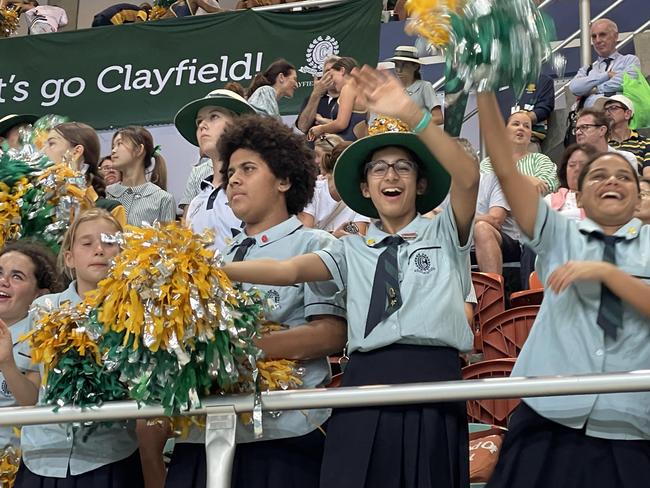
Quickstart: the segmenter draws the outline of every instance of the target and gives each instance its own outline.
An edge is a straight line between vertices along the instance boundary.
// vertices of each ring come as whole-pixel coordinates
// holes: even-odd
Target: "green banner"
[[[297,113],[302,100],[310,93],[313,77],[329,54],[355,57],[361,63],[375,64],[378,58],[381,0],[349,0],[340,5],[306,12],[257,12],[249,10],[170,20],[88,29],[66,33],[0,39],[0,117],[10,113],[60,114],[102,129],[132,124],[147,125],[170,123],[177,110],[189,101],[200,97],[230,81],[237,81],[246,87],[256,73],[281,56],[297,67],[299,87],[292,99],[284,99],[280,104],[283,114]]]

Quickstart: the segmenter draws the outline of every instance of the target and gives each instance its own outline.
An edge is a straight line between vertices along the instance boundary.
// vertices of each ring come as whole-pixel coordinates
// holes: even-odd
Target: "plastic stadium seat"
[[[523,291],[512,293],[510,297],[510,304],[512,308],[527,306],[532,305],[541,305],[544,295],[544,289],[530,289]]]
[[[333,375],[330,382],[326,387],[328,388],[332,388],[339,387],[341,384],[343,373],[339,373],[334,375]]]
[[[501,313],[484,323],[481,329],[481,339],[483,355],[484,360],[507,358],[516,358],[529,334],[540,308],[539,306],[526,306],[510,309]]]
[[[472,272],[472,281],[474,286],[477,299],[477,305],[475,308],[474,322],[475,332],[475,349],[480,350],[480,332],[482,325],[489,319],[505,310],[504,287],[504,281],[501,275],[490,273]]]
[[[468,415],[470,422],[475,422],[500,426],[505,427],[509,415],[519,403],[520,399],[484,399],[482,400],[472,400],[467,402]],[[463,378],[468,380],[504,377],[509,377],[516,359],[508,358],[478,362],[470,365],[463,368]]]
[[[544,287],[536,271],[535,271],[530,274],[529,281],[529,287],[531,290],[534,289],[543,289]]]

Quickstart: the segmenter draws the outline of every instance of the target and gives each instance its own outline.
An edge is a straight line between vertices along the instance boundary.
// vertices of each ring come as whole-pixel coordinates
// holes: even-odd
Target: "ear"
[[[416,193],[417,195],[421,195],[425,192],[428,185],[428,182],[426,178],[419,178],[416,184]]]
[[[65,266],[70,269],[74,269],[75,265],[74,262],[74,258],[72,252],[68,250],[69,251],[64,251],[63,255],[64,259]]]
[[[79,144],[75,146],[74,146],[72,150],[73,158],[74,156],[75,161],[82,163],[85,162],[84,159],[84,146],[83,146]]]
[[[291,181],[287,178],[282,178],[284,179],[279,179],[279,181],[278,190],[282,193],[284,193],[288,191],[291,187]]]
[[[578,208],[583,208],[582,201],[582,192],[580,191],[576,191],[576,201]]]
[[[139,158],[139,157],[143,157],[145,154],[145,149],[143,144],[140,144],[136,146],[135,151],[135,156]]]
[[[370,198],[370,195],[368,186],[367,182],[362,182],[360,185],[361,192],[364,198]]]

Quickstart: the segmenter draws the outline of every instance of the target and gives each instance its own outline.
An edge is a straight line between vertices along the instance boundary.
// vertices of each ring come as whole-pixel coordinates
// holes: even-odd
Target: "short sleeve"
[[[326,247],[320,250],[315,251],[315,254],[318,255],[328,269],[338,290],[344,290],[347,282],[347,267],[345,253],[345,248],[346,240],[356,236],[352,236],[334,240]]]
[[[161,202],[160,219],[161,222],[171,222],[175,221],[176,217],[176,206],[174,196],[166,192]]]
[[[550,209],[543,199],[539,197],[537,213],[532,239],[530,239],[522,232],[522,241],[527,244],[540,256],[546,256],[550,253],[562,253],[564,249],[569,249],[571,236],[574,224],[565,217]]]
[[[422,95],[425,106],[425,108],[429,111],[433,110],[436,107],[441,107],[442,105],[431,83],[425,81],[422,85]]]
[[[308,318],[318,315],[332,315],[346,318],[346,313],[344,291],[344,287],[340,287],[333,278],[333,280],[318,282],[306,283],[304,293],[304,299],[305,317]],[[312,249],[318,254],[322,250],[338,243],[338,240],[324,232],[317,232],[309,246]],[[336,276],[329,270],[334,278]]]

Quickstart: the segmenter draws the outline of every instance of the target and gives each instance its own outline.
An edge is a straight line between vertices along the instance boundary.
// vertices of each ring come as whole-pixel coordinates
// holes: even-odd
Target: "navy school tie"
[[[367,318],[365,332],[365,337],[367,337],[377,324],[384,320],[400,308],[402,304],[402,300],[399,285],[397,255],[399,245],[403,243],[404,239],[399,236],[388,236],[374,247],[387,247],[379,256],[374,276],[370,303]]]
[[[256,242],[254,238],[250,237],[244,239],[241,243],[237,245],[237,249],[233,258],[233,262],[237,262],[242,261],[246,254],[249,248]]]

